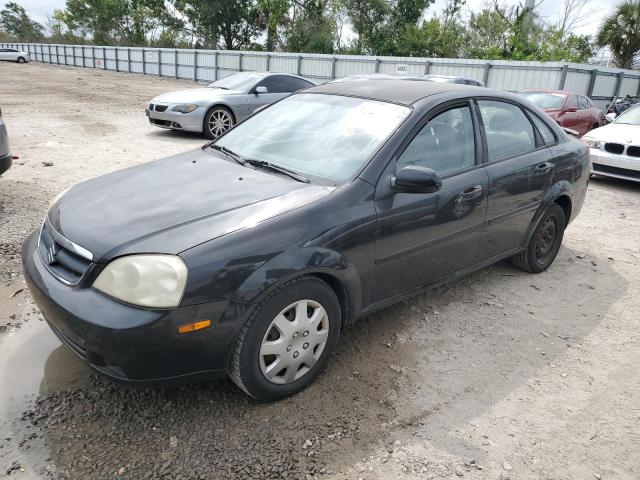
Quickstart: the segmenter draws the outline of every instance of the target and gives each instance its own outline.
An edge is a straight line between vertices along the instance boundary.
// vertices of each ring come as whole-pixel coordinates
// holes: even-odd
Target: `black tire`
[[[221,106],[215,106],[211,108],[205,115],[203,123],[203,132],[206,138],[214,140],[225,133],[231,128],[235,125],[235,118],[232,112],[228,108]],[[223,116],[229,119],[229,123],[227,127],[223,131],[221,130],[217,133],[213,131],[210,127],[212,120],[216,116]]]
[[[17,63],[26,63],[26,59],[23,57],[21,56],[17,58]]]
[[[318,376],[337,343],[341,324],[341,310],[339,301],[334,291],[328,284],[316,277],[310,276],[302,276],[287,282],[276,289],[255,307],[243,327],[234,347],[228,368],[228,375],[234,383],[249,395],[258,400],[264,402],[279,400],[303,390]],[[261,369],[260,349],[263,341],[273,327],[271,322],[288,306],[304,298],[319,303],[324,309],[328,318],[328,338],[315,364],[299,378],[286,383],[276,384],[266,378]]]
[[[562,241],[564,232],[566,225],[566,221],[563,209],[557,203],[553,203],[547,210],[538,223],[525,250],[510,259],[516,267],[522,270],[532,273],[540,273],[546,270],[553,262],[560,248]]]

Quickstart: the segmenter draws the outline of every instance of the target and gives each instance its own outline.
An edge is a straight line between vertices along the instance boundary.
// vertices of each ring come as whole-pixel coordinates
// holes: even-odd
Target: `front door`
[[[464,100],[444,107],[428,115],[404,143],[400,154],[381,177],[376,188],[375,204],[377,212],[376,245],[374,277],[370,299],[375,302],[427,284],[474,263],[479,236],[485,220],[486,204],[487,176],[481,164],[481,150],[477,123],[469,102]],[[391,189],[391,176],[402,168],[411,164],[431,168],[442,176],[442,188],[433,193],[411,193]]]
[[[248,106],[248,116],[252,115],[255,109],[274,103],[279,100],[286,97],[292,93],[291,89],[292,85],[287,76],[281,75],[272,75],[265,78],[259,83],[256,86],[249,95]],[[265,93],[256,93],[255,88],[264,86],[268,91]]]

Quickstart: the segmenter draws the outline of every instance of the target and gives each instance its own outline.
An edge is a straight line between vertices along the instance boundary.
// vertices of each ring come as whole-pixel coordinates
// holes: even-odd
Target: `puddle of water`
[[[38,394],[73,388],[84,382],[89,374],[89,368],[59,341],[44,321],[32,318],[17,329],[0,336],[0,397],[0,414],[9,417],[19,415]]]

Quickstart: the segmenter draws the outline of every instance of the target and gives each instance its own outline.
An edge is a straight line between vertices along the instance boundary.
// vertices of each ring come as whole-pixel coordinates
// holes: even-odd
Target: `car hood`
[[[250,228],[265,220],[316,201],[332,192],[333,188],[301,183],[287,177],[249,168],[220,158],[209,152],[200,149],[102,176],[79,184],[63,195],[49,210],[48,217],[52,226],[66,238],[90,251],[97,262],[105,262],[116,256],[134,253],[163,253],[176,254],[199,244],[242,229]]]
[[[586,137],[605,142],[613,142],[625,144],[633,143],[637,145],[640,144],[640,126],[637,125],[621,124],[612,123],[607,125],[590,131],[586,136]]]
[[[174,91],[169,92],[158,96],[152,99],[150,103],[167,103],[171,104],[182,103],[207,103],[218,99],[223,96],[240,94],[243,92],[211,87],[206,88],[198,88]]]

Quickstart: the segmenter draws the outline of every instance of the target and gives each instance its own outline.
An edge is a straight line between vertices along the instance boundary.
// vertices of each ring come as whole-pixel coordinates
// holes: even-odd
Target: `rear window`
[[[543,109],[560,108],[564,100],[565,95],[553,93],[539,92],[530,92],[524,91],[519,94],[526,98],[537,106]]]

